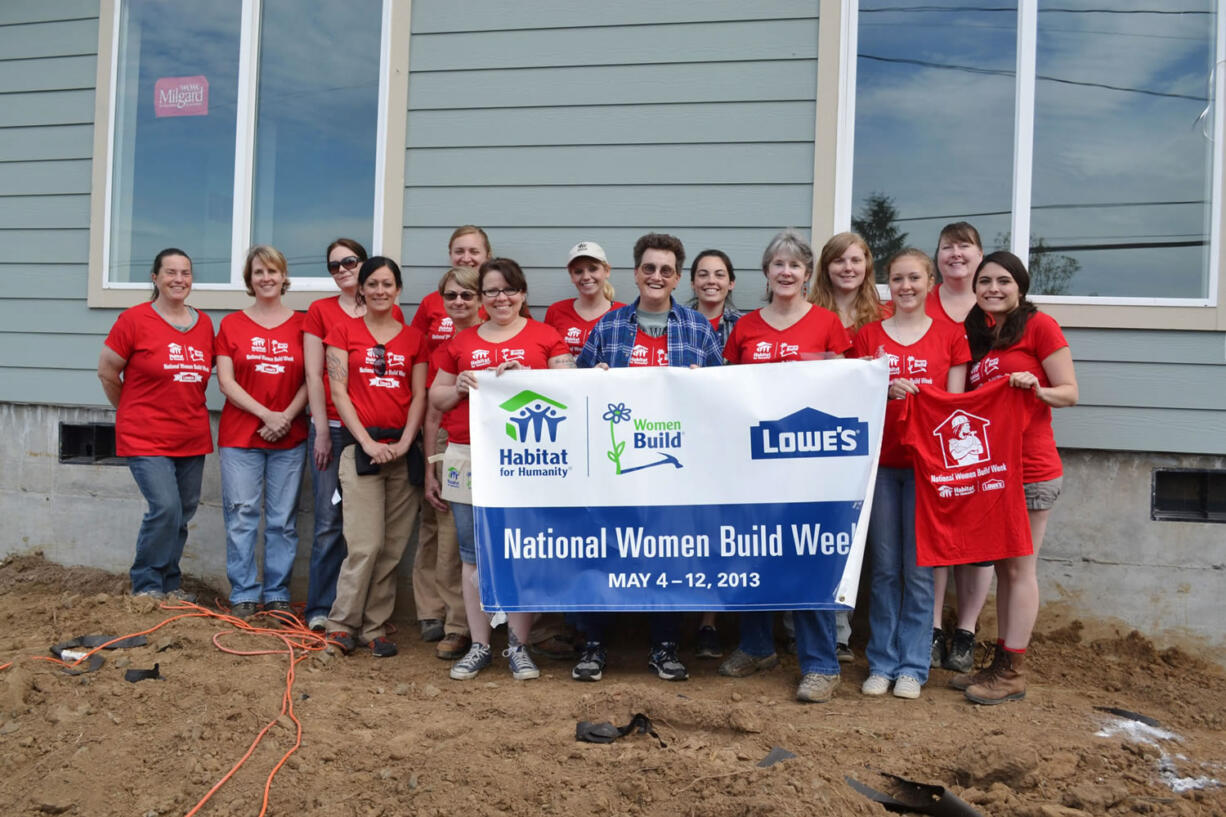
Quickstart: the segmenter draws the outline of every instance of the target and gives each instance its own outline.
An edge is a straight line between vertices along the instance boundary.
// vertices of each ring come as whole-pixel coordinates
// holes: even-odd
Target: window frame
[[[374,197],[372,254],[398,253],[402,242],[405,150],[411,10],[411,0],[382,0]],[[116,124],[115,107],[122,0],[100,0],[91,199],[88,302],[90,308],[126,308],[148,300],[150,282],[113,282],[108,280],[113,160]],[[242,0],[234,179],[229,283],[195,283],[191,303],[201,309],[240,309],[250,304],[242,279],[242,268],[250,242],[251,225],[261,11],[263,0]],[[287,305],[302,310],[322,292],[335,291],[330,277],[295,277],[294,287],[286,296]]]
[[[1219,8],[1216,15],[1215,72],[1213,87],[1213,144],[1210,186],[1211,204],[1208,284],[1204,298],[1139,298],[1100,296],[1032,296],[1036,302],[1066,327],[1226,330],[1226,280],[1221,272],[1226,265],[1226,249],[1223,245],[1226,223],[1223,205],[1223,177],[1226,169],[1226,76],[1226,9]],[[818,116],[814,161],[815,168],[812,234],[816,237],[850,229],[852,210],[852,170],[854,163],[856,60],[858,49],[859,0],[821,0],[817,111],[837,111],[838,116]],[[1037,37],[1039,0],[1018,0],[1018,36],[1013,164],[1013,211],[1011,215],[1011,251],[1028,259],[1029,246]]]

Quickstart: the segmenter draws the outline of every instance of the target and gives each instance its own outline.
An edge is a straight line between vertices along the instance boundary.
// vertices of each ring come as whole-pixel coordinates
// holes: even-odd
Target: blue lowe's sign
[[[763,421],[751,427],[751,458],[756,459],[863,456],[868,452],[868,424],[854,417],[839,417],[808,407],[774,421]]]

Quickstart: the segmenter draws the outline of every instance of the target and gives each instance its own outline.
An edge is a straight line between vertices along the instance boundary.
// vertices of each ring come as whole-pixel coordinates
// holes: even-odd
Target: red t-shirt
[[[348,360],[348,395],[363,427],[403,428],[407,422],[407,413],[412,400],[412,370],[416,364],[425,363],[425,343],[420,332],[411,327],[405,327],[384,346],[381,362],[377,341],[370,332],[364,320],[359,318],[338,323],[331,328],[325,341],[327,346],[345,350]]]
[[[424,296],[415,313],[410,325],[422,332],[428,342],[433,340],[431,350],[455,335],[452,320],[446,311],[444,299],[437,289]],[[484,307],[478,305],[478,316],[483,321],[488,320],[488,314]]]
[[[938,283],[929,293],[925,301],[925,311],[927,315],[940,323],[962,327],[963,322],[954,320],[945,310],[941,302],[939,291],[942,284]]]
[[[583,319],[574,308],[575,299],[567,299],[552,304],[546,312],[544,323],[555,328],[565,341],[572,355],[579,356],[593,327],[605,313],[590,320]],[[626,306],[626,304],[614,301],[606,312]]]
[[[795,323],[783,330],[775,329],[762,318],[760,309],[746,314],[734,326],[725,347],[724,357],[730,364],[765,363],[798,360],[822,360],[827,352],[836,355],[848,353],[851,346],[847,333],[835,313],[815,305]]]
[[[1046,313],[1036,312],[1028,320],[1022,337],[1012,347],[991,351],[971,367],[968,378],[970,389],[975,389],[995,380],[1005,378],[1013,372],[1027,371],[1036,375],[1042,388],[1051,385],[1042,365],[1043,360],[1068,344],[1057,322]],[[1056,445],[1052,425],[1051,407],[1026,391],[1031,400],[1032,420],[1027,428],[1023,444],[1023,473],[1026,484],[1054,479],[1062,475],[1062,465]]]
[[[915,470],[917,563],[922,566],[939,566],[998,560],[1031,554],[1032,544],[1021,469],[1023,431],[1029,419],[1028,394],[1001,382],[970,393],[951,395],[932,387],[922,387],[920,393],[903,399],[898,421],[901,443],[911,450]]]
[[[631,367],[669,367],[668,341],[667,333],[663,334],[658,337],[652,337],[641,330],[637,330],[633,349],[627,365]]]
[[[171,326],[148,302],[128,309],[119,315],[104,344],[127,362],[122,372],[123,385],[116,420],[116,453],[120,456],[161,456],[182,457],[202,455],[213,450],[205,393],[212,367],[214,336],[211,320],[204,312],[198,311],[196,323],[190,330],[180,331]]]
[[[527,368],[546,369],[551,358],[569,353],[566,345],[554,328],[528,318],[524,327],[513,337],[505,341],[494,343],[481,337],[477,327],[466,329],[435,351],[433,361],[438,370],[457,375],[464,371],[495,367],[504,362],[517,361]],[[447,426],[450,441],[459,444],[470,444],[470,428],[466,395],[449,414],[456,414],[453,425]]]
[[[236,383],[254,399],[272,411],[287,408],[304,382],[303,326],[304,316],[296,312],[278,326],[266,328],[253,321],[245,312],[239,311],[226,316],[220,323],[214,347],[214,355],[230,357]],[[307,434],[307,417],[303,412],[295,418],[290,430],[279,440],[270,444],[257,433],[263,422],[228,399],[221,413],[218,435],[218,446],[271,449],[290,449],[305,441]]]
[[[880,320],[863,326],[853,340],[853,354],[858,357],[874,356],[879,348],[883,348],[888,359],[890,380],[905,378],[920,386],[930,386],[945,392],[948,382],[948,371],[954,366],[970,362],[970,352],[964,333],[953,324],[943,323],[934,320],[926,333],[918,340],[908,345],[897,343],[885,330]],[[898,418],[905,400],[887,400],[886,412],[879,463],[884,467],[909,468],[912,464],[909,454],[899,440]]]
[[[303,331],[324,341],[332,327],[339,322],[353,320],[339,304],[340,295],[315,300],[309,307],[303,325]],[[326,372],[326,362],[322,374],[328,420],[340,421],[331,397],[330,382]],[[394,305],[392,313],[399,321],[404,322],[403,313],[399,305]]]

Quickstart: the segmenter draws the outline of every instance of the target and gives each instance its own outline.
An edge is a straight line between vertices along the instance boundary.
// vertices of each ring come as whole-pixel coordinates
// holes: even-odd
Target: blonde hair
[[[452,267],[446,271],[440,279],[438,285],[438,293],[442,296],[448,281],[454,280],[461,288],[475,292],[479,296],[478,269],[471,267]]]
[[[852,305],[853,327],[857,330],[866,324],[881,319],[881,302],[876,290],[872,252],[866,242],[859,234],[852,232],[841,232],[830,238],[823,247],[820,255],[819,268],[808,301],[831,311],[838,315],[839,311],[829,273],[829,266],[855,244],[865,254],[866,274],[857,291]]]
[[[253,265],[257,260],[268,266],[274,267],[283,273],[284,278],[281,288],[281,294],[287,292],[290,287],[288,265],[285,256],[277,249],[269,245],[254,245],[249,251],[243,269],[242,277],[246,287],[247,295],[255,296],[252,280]]]
[[[489,238],[485,231],[481,228],[475,225],[467,224],[459,227],[454,230],[448,242],[448,248],[449,252],[457,239],[465,235],[476,234],[481,236],[486,252],[487,260],[493,258],[492,250]]]
[[[935,282],[936,278],[936,269],[932,259],[929,255],[922,250],[914,247],[906,247],[896,253],[891,257],[886,265],[886,274],[887,280],[894,264],[905,258],[913,258],[920,262],[923,266],[931,282]]]

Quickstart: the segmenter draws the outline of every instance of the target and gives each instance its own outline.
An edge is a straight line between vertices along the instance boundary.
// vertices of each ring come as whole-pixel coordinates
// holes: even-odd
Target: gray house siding
[[[692,254],[709,245],[727,250],[742,273],[736,299],[741,306],[758,306],[762,286],[757,271],[761,248],[779,227],[809,223],[812,199],[817,33],[816,3],[796,1],[761,8],[737,2],[613,5],[472,3],[460,18],[450,3],[416,3],[413,9],[403,244],[407,308],[430,289],[445,264],[446,239],[455,225],[470,222],[486,226],[499,253],[519,259],[529,275],[532,303],[539,308],[571,292],[562,268],[566,250],[579,239],[595,239],[609,251],[620,296],[632,297],[630,248],[649,229],[676,232]],[[0,402],[99,406],[103,399],[94,374],[98,350],[117,313],[86,306],[98,2],[28,2],[0,3],[0,231],[6,250],[0,260]],[[1226,454],[1226,333],[1068,329],[1082,387],[1082,405],[1056,413],[1057,440],[1067,448]]]

